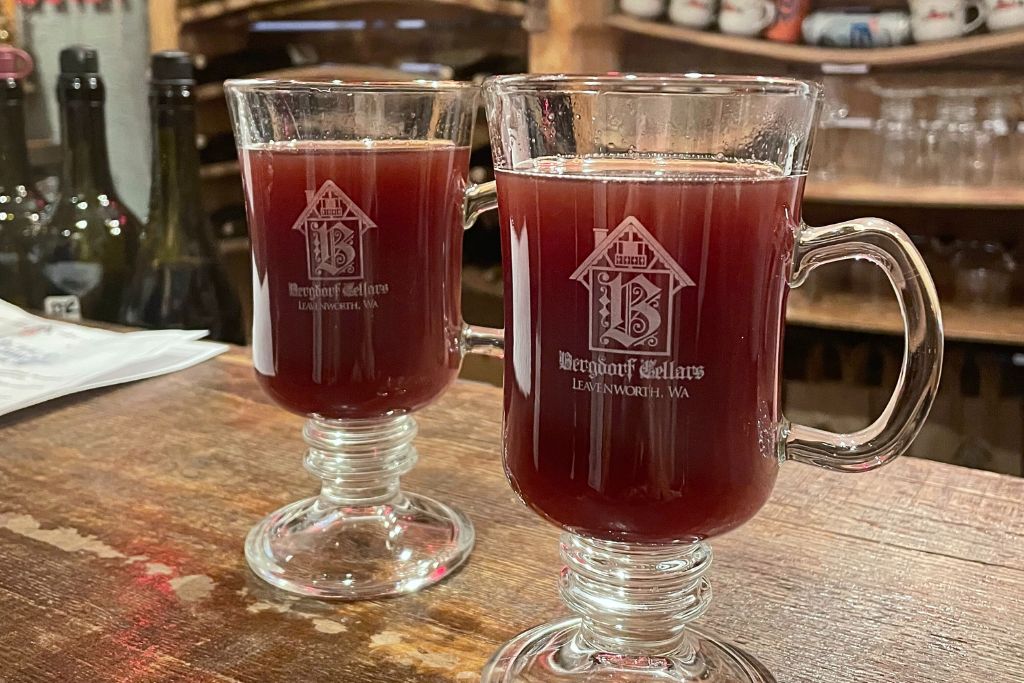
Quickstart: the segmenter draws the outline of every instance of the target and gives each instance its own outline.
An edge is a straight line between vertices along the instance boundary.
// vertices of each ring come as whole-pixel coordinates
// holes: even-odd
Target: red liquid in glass
[[[459,362],[462,206],[469,149],[452,145],[409,142],[405,143],[318,143],[296,147],[273,144],[241,151],[254,263],[254,363],[260,383],[276,402],[295,412],[333,418],[369,418],[419,409],[441,394],[457,374]]]
[[[529,505],[554,522],[574,532],[607,540],[654,542],[699,539],[727,532],[751,518],[769,497],[777,474],[777,433],[780,420],[780,364],[784,305],[802,178],[782,177],[756,165],[642,159],[541,160],[533,169],[498,173],[505,277],[506,335],[505,407],[505,466],[515,489]]]

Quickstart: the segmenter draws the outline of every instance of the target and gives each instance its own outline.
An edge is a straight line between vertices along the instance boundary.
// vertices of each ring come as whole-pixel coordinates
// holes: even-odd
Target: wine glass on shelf
[[[982,128],[990,135],[991,145],[991,184],[1002,187],[1012,186],[1020,181],[1020,165],[1024,156],[1024,146],[1017,131],[1017,123],[1020,118],[1016,104],[1023,90],[1018,86],[1008,85],[1000,85],[988,88],[987,99],[982,108]]]
[[[483,683],[592,681],[733,683],[776,679],[746,651],[694,623],[711,605],[709,540],[736,528],[756,515],[772,491],[781,464],[789,459],[843,472],[861,472],[883,465],[905,451],[921,427],[937,390],[942,354],[942,330],[937,298],[920,255],[897,226],[873,217],[817,228],[802,224],[800,210],[809,150],[820,99],[820,86],[810,82],[760,77],[625,75],[608,76],[506,76],[490,79],[484,87],[496,172],[505,286],[504,464],[513,489],[533,510],[562,529],[560,596],[574,616],[534,627],[503,645],[484,668]],[[836,434],[789,422],[780,410],[780,363],[787,292],[822,264],[849,259],[868,259],[888,275],[906,324],[906,349],[897,389],[877,421],[856,433]]]
[[[464,562],[473,546],[474,532],[468,517],[445,503],[400,489],[400,478],[416,464],[414,412],[435,401],[456,378],[464,351],[499,345],[498,338],[465,327],[460,312],[461,238],[480,202],[466,184],[471,130],[477,111],[478,88],[470,83],[436,82],[360,83],[241,80],[226,83],[244,184],[253,259],[253,361],[260,386],[281,406],[305,417],[306,469],[322,481],[320,494],[278,509],[250,530],[244,547],[249,566],[261,578],[290,592],[322,598],[365,599],[414,591],[443,579]]]
[[[954,288],[956,301],[963,306],[974,308],[984,308],[989,307],[1004,308],[1010,305],[1017,264],[1009,251],[999,242],[988,240],[967,240],[957,243],[951,266],[954,274]]]
[[[979,119],[978,100],[986,95],[986,88],[960,87],[944,88],[935,89],[938,100],[936,106],[936,116],[929,129],[929,148],[932,153],[931,165],[934,169],[939,184],[958,186],[982,186],[990,183],[992,175],[992,160],[991,135]]]
[[[917,114],[916,105],[927,93],[926,88],[888,87],[876,85],[871,89],[880,97],[879,114],[874,127],[876,152],[873,157],[873,176],[879,182],[886,185],[918,185],[923,183],[927,132],[925,124]]]

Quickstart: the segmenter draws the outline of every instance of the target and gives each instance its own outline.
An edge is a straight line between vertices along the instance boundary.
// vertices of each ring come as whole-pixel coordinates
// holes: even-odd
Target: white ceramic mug
[[[988,14],[987,7],[979,0],[910,0],[912,34],[916,42],[926,42],[956,38],[975,30],[984,23]],[[979,14],[969,23],[966,18],[968,7],[975,7]]]
[[[774,4],[771,0],[723,0],[719,16],[719,27],[722,32],[735,35],[752,36],[758,34],[774,22],[777,11]]]
[[[849,12],[824,10],[813,12],[805,18],[802,24],[802,34],[806,44],[845,48],[859,48],[886,47],[910,43],[911,33],[909,14],[896,11],[874,12]]]
[[[669,18],[673,23],[694,28],[705,28],[711,25],[714,19],[717,0],[671,0],[668,11]]]
[[[658,18],[664,13],[666,0],[620,0],[620,10],[624,13],[640,18],[649,19],[654,19]]]
[[[985,6],[988,12],[987,25],[990,30],[997,31],[1017,27],[1024,25],[1024,0],[985,0]]]

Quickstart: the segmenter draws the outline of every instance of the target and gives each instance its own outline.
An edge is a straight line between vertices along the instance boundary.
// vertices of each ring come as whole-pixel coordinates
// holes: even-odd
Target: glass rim
[[[384,81],[328,79],[321,80],[241,78],[224,80],[225,91],[244,92],[290,93],[304,91],[328,93],[333,92],[415,94],[427,94],[449,92],[457,93],[478,90],[480,85],[468,81],[418,79],[406,81]]]
[[[562,91],[588,93],[616,92],[631,93],[647,93],[673,95],[706,95],[751,94],[804,97],[813,99],[821,96],[823,89],[819,82],[783,77],[708,74],[700,73],[612,73],[601,74],[523,74],[492,76],[486,79],[483,84],[484,89],[506,90],[519,93]]]

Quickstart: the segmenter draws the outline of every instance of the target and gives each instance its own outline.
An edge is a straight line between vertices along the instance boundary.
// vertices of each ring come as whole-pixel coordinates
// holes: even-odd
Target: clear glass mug
[[[323,481],[320,494],[275,511],[250,531],[244,549],[251,570],[269,583],[298,594],[324,598],[365,599],[413,591],[442,579],[461,565],[473,547],[474,529],[464,514],[431,498],[401,491],[398,480],[416,464],[414,412],[436,400],[456,377],[465,351],[500,343],[495,338],[464,326],[460,311],[460,274],[471,130],[477,114],[479,91],[473,84],[448,82],[351,83],[242,80],[225,84],[241,165],[252,245],[254,310],[253,360],[259,384],[280,405],[305,417],[306,470]]]
[[[781,463],[794,460],[844,472],[862,472],[884,464],[906,450],[922,425],[938,387],[943,338],[938,301],[923,260],[900,228],[873,217],[822,227],[808,227],[800,221],[802,191],[821,95],[817,83],[757,77],[663,76],[537,76],[494,77],[483,86],[495,163],[505,279],[504,463],[512,486],[530,507],[563,529],[561,596],[575,616],[533,628],[504,645],[485,667],[483,681],[773,681],[772,675],[749,654],[690,623],[709,608],[710,539],[750,520],[768,499]],[[906,351],[895,392],[879,419],[858,433],[837,434],[790,423],[780,410],[780,363],[787,293],[819,265],[846,259],[865,259],[881,267],[895,289],[906,327]]]

